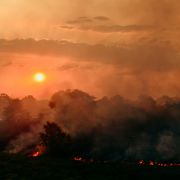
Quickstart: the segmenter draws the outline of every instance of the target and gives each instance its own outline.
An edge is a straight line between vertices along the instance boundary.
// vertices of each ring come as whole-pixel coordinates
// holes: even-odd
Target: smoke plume
[[[65,133],[69,135],[78,142],[78,145],[83,146],[86,156],[96,159],[111,160],[135,160],[139,159],[170,160],[180,161],[180,134],[179,136],[180,128],[180,100],[177,98],[173,98],[165,96],[158,99],[153,99],[152,97],[142,96],[138,99],[134,101],[126,99],[118,95],[111,97],[106,97],[99,99],[79,90],[67,90],[55,93],[48,102],[39,101],[30,96],[20,100],[10,98],[9,96],[1,95],[0,99],[1,109],[0,134],[1,150],[7,150],[10,152],[21,152],[26,151],[39,143],[39,133],[43,131],[44,124],[48,121],[56,123]]]

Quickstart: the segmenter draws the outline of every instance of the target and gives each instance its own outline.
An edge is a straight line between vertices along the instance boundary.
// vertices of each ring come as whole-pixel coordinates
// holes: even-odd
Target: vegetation
[[[44,132],[42,133],[40,133],[40,135],[42,143],[46,148],[46,153],[56,156],[67,157],[71,155],[70,148],[71,150],[71,140],[70,136],[63,132],[59,126],[55,123],[53,123],[47,122],[44,126]]]

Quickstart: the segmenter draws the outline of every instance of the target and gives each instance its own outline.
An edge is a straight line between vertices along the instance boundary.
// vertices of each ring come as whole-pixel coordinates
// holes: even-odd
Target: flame
[[[139,160],[138,164],[139,162],[139,165],[145,165],[145,161],[143,160]]]
[[[73,158],[75,161],[83,161],[83,158],[79,156],[77,156]]]
[[[147,163],[143,160],[139,160],[138,164],[142,166],[146,166],[144,165],[148,166],[152,166],[167,167],[175,167],[180,166],[180,163],[168,163],[156,162],[152,161],[152,160]]]
[[[80,156],[76,156],[72,159],[75,161],[78,161],[84,163],[108,163],[108,161],[104,161],[91,159],[85,158]]]
[[[154,161],[150,161],[149,164],[150,166],[154,166],[155,164],[155,162]]]
[[[37,157],[41,155],[40,152],[34,152],[32,155],[32,157]]]
[[[42,155],[45,151],[46,147],[42,145],[38,145],[36,148],[36,152],[35,150],[31,155],[31,157],[38,157]]]

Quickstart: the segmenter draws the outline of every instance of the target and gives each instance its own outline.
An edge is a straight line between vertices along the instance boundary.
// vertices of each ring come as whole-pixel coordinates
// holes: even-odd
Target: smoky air
[[[137,160],[142,159],[146,160],[171,161],[179,161],[180,159],[180,99],[172,97],[165,96],[155,99],[149,96],[142,96],[135,100],[128,100],[118,95],[111,97],[105,97],[98,99],[85,92],[78,90],[65,90],[53,94],[49,100],[38,100],[31,96],[27,96],[21,99],[14,99],[5,94],[1,94],[0,99],[0,150],[4,152],[13,153],[22,153],[27,154],[40,147],[42,153],[54,155],[67,156],[78,156],[89,159],[116,161],[117,160]],[[35,151],[34,156],[39,155]]]

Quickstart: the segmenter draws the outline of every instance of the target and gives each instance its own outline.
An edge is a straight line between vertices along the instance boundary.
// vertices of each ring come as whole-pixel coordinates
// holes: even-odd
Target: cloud
[[[105,16],[97,16],[93,18],[96,20],[103,21],[109,21],[111,19]]]
[[[98,26],[108,26],[104,32],[110,32],[115,34],[114,41],[120,40],[123,38],[116,33],[121,31],[124,26],[153,26],[155,33],[150,35],[159,37],[163,35],[161,29],[173,29],[180,21],[179,15],[180,3],[176,0],[159,0],[158,3],[154,0],[137,0],[139,1],[115,0],[110,1],[106,0],[100,1],[96,0],[88,1],[88,3],[81,0],[77,0],[75,3],[68,0],[54,0],[53,3],[49,0],[45,0],[43,4],[34,0],[29,2],[19,1],[15,3],[9,0],[0,7],[2,13],[0,19],[0,26],[5,27],[0,31],[1,37],[16,38],[29,38],[29,37],[41,39],[43,38],[56,39],[60,40],[62,38],[73,40],[77,42],[88,42],[90,34],[94,34],[97,30],[103,34],[101,28]],[[65,29],[58,30],[54,27],[58,25],[60,27],[65,25],[67,29],[69,25],[73,25],[74,31],[65,31]],[[84,30],[79,26],[85,25],[89,24],[93,26],[92,28],[88,26],[88,29],[92,29],[92,33],[86,30],[82,31],[87,33],[82,34],[78,29]],[[96,43],[99,39],[96,38],[99,34],[90,38]],[[108,36],[102,37],[101,40],[106,39],[112,40],[112,36]],[[177,34],[179,34],[178,29],[176,35],[170,30],[174,35],[177,41]],[[145,30],[149,32],[149,27]],[[109,26],[118,26],[109,28]],[[141,34],[143,31],[137,31]],[[21,15],[17,13],[21,11]],[[128,29],[128,32],[133,32]]]
[[[80,17],[74,20],[68,21],[67,20],[67,24],[76,24],[89,23],[93,22],[94,21],[90,18],[86,17]]]
[[[47,82],[46,86],[37,91],[30,88],[26,79],[23,82],[24,86],[20,89],[19,87],[15,88],[19,94],[31,93],[37,97],[47,96],[60,88],[78,88],[95,95],[99,97],[106,95],[110,95],[119,94],[126,97],[135,98],[143,93],[155,97],[163,95],[179,96],[180,87],[178,78],[180,74],[179,50],[171,42],[167,42],[150,39],[140,39],[137,43],[129,45],[121,44],[110,45],[96,44],[92,45],[83,43],[75,43],[67,41],[38,40],[28,39],[4,40],[6,39],[0,41],[0,49],[1,53],[12,56],[12,65],[8,66],[6,71],[1,71],[1,85],[2,91],[11,93],[11,89],[22,79],[21,77],[27,78],[35,71],[43,70],[54,77],[51,81]],[[23,65],[20,72],[18,66]],[[12,83],[12,74],[15,79]],[[7,81],[3,81],[5,77]]]
[[[119,25],[98,25],[100,26],[95,26],[89,27],[91,26],[87,27],[89,26],[85,27],[81,27],[81,29],[88,30],[90,30],[104,33],[108,33],[123,32],[141,31],[150,30],[151,28],[151,26],[148,26],[134,25],[123,26]]]
[[[73,25],[78,24],[84,24],[95,23],[99,21],[99,22],[103,21],[101,22],[110,21],[110,18],[109,18],[105,16],[98,16],[92,17],[83,16],[76,18],[77,19],[70,20],[65,23],[70,24],[75,24]]]
[[[44,97],[60,88],[79,88],[98,96],[118,94],[128,97],[136,97],[141,94],[147,94],[156,97],[162,95],[179,96],[180,88],[179,78],[180,74],[180,35],[179,31],[180,13],[180,3],[176,0],[157,0],[140,0],[136,1],[118,0],[105,0],[101,1],[93,0],[89,1],[79,0],[72,2],[72,0],[53,0],[44,0],[44,3],[33,0],[26,2],[24,1],[14,2],[6,0],[6,7],[1,6],[0,27],[5,27],[0,30],[1,37],[15,38],[20,38],[12,40],[0,39],[0,60],[1,74],[0,78],[1,82],[1,91],[23,95],[27,92],[36,95],[42,93]],[[51,79],[51,83],[41,89],[36,89],[29,85],[28,76],[38,69],[48,70],[48,73],[55,77]],[[20,83],[24,84],[21,87],[16,85]],[[32,37],[32,39],[22,39],[28,37]],[[67,39],[66,41],[60,39]]]
[[[57,68],[59,71],[66,71],[75,69],[79,68],[79,65],[74,63],[70,63],[72,64],[65,64]]]
[[[67,29],[71,30],[75,28],[73,26],[63,25],[61,26],[60,27],[60,28]]]
[[[94,45],[85,44],[79,43],[74,43],[66,41],[61,41],[41,40],[37,41],[33,39],[27,39],[7,40],[3,39],[5,40],[0,40],[1,46],[0,51],[6,53],[30,53],[40,55],[44,55],[64,57],[68,57],[74,59],[74,60],[91,62],[93,61],[98,63],[109,64],[128,68],[141,71],[167,71],[180,68],[179,58],[179,54],[175,47],[165,42],[159,42],[159,44],[155,42],[139,42],[139,44],[132,45],[127,47],[119,45],[120,46],[108,46],[100,44]]]
[[[98,25],[93,26],[87,25],[88,26],[83,26],[77,27],[78,28],[76,29],[87,31],[85,30],[89,30],[102,33],[108,33],[125,32],[129,32],[140,31],[144,31],[151,30],[152,28],[152,26],[148,26],[134,25],[120,26],[122,25]],[[61,28],[66,29],[75,29],[76,27],[70,26],[60,26]]]
[[[154,29],[154,26],[146,25],[121,25],[112,23],[108,17],[102,16],[97,16],[93,18],[87,17],[80,17],[76,19],[69,21],[67,21],[65,25],[61,25],[58,27],[65,29],[77,29],[85,31],[91,30],[92,31],[103,33],[109,33],[126,32],[144,31],[148,31]]]

